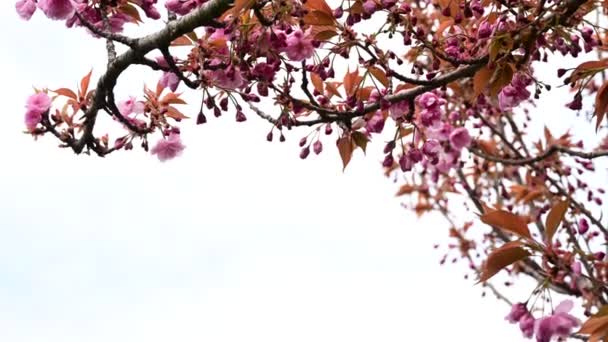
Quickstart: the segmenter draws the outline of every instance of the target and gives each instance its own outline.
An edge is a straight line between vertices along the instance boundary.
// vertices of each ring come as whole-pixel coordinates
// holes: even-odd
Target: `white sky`
[[[0,130],[2,157],[0,172],[0,341],[21,342],[156,341],[282,341],[348,342],[369,341],[520,341],[520,330],[502,320],[509,308],[494,299],[482,299],[472,280],[464,281],[461,267],[439,267],[440,252],[431,249],[434,242],[445,242],[445,222],[434,216],[419,221],[401,208],[393,196],[397,186],[383,177],[378,161],[379,142],[367,158],[358,153],[344,175],[332,139],[325,140],[325,153],[301,162],[296,144],[305,131],[288,134],[286,144],[265,142],[268,126],[252,116],[246,124],[236,124],[232,115],[216,119],[209,115],[210,124],[184,130],[183,136],[188,147],[182,158],[162,164],[142,151],[115,154],[103,160],[58,149],[54,138],[36,142],[22,133],[24,101],[34,86],[56,88],[73,85],[94,65],[98,77],[104,63],[103,42],[90,39],[82,30],[67,30],[37,13],[29,24],[19,20],[14,11],[14,0],[0,2],[0,37],[4,52],[0,54],[3,77],[0,87],[4,114]],[[118,98],[141,94],[142,80],[155,75],[134,73],[119,89]]]

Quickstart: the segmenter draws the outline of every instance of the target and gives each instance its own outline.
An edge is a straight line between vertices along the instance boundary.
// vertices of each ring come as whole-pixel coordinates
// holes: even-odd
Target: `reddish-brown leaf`
[[[496,97],[500,91],[504,87],[510,83],[513,77],[513,68],[509,65],[505,65],[496,68],[490,80],[490,94],[492,97]]]
[[[454,24],[454,20],[451,18],[443,18],[439,26],[436,31],[435,35],[439,37],[441,37],[443,33],[447,28],[451,28]]]
[[[342,97],[339,92],[337,88],[337,86],[341,83],[337,82],[326,82],[325,84],[327,91],[331,94],[341,98]]]
[[[313,10],[304,16],[303,20],[305,24],[317,26],[321,25],[322,26],[330,26],[335,24],[335,20],[333,15],[317,10]]]
[[[490,211],[484,214],[480,217],[481,221],[485,223],[525,238],[532,240],[530,232],[527,226],[527,220],[523,217],[519,216],[503,210],[493,210],[495,211]]]
[[[317,91],[322,94],[324,94],[324,85],[323,81],[319,75],[317,73],[311,72],[310,75],[311,81],[316,91]]]
[[[549,245],[555,233],[560,224],[563,220],[566,212],[568,208],[569,203],[566,199],[566,201],[558,201],[551,209],[548,214],[546,218],[545,227],[545,234]]]
[[[599,129],[608,108],[608,81],[601,86],[597,92],[596,97],[595,104],[596,126],[596,130]]]
[[[174,92],[169,92],[160,100],[161,105],[176,104],[186,104],[186,102],[180,98],[179,98],[178,94],[172,93]]]
[[[125,5],[120,6],[119,11],[131,18],[132,18],[134,23],[138,23],[142,22],[139,12],[133,5],[129,4],[125,4]]]
[[[356,147],[360,147],[362,149],[364,153],[366,153],[366,149],[368,141],[369,141],[368,137],[364,134],[358,131],[353,131],[351,134],[353,142]]]
[[[184,34],[191,40],[193,41],[191,42],[196,42],[198,41],[198,37],[196,33],[197,32],[192,31],[191,32]]]
[[[171,42],[171,46],[188,46],[193,44],[192,40],[185,35],[182,35]]]
[[[75,100],[77,100],[78,96],[72,90],[68,88],[60,88],[56,90],[51,90],[54,92],[58,94],[59,95],[74,99]]]
[[[503,269],[508,266],[529,256],[531,254],[524,249],[523,250],[521,243],[517,241],[513,241],[507,243],[490,253],[482,268],[480,276],[479,282],[484,282],[486,281]]]
[[[337,35],[337,32],[334,30],[324,30],[315,34],[315,40],[320,41],[327,41]]]
[[[492,71],[486,66],[476,72],[473,79],[474,95],[475,98],[480,95],[483,91],[488,85],[491,77],[492,75]]]
[[[304,4],[305,7],[310,10],[316,10],[324,13],[333,18],[333,12],[325,0],[307,0]]]
[[[589,75],[594,74],[607,68],[608,68],[608,58],[603,60],[591,61],[584,62],[578,65],[575,69],[570,76],[571,82],[575,82],[582,78],[583,78]]]
[[[168,106],[165,115],[179,121],[180,120],[188,118],[190,118],[179,111],[179,110],[172,106]]]
[[[412,193],[414,190],[414,186],[413,186],[409,184],[405,184],[400,187],[395,196],[401,196],[403,195]]]
[[[353,149],[354,151],[352,140],[350,136],[349,135],[345,135],[337,140],[337,145],[343,164],[343,169],[344,171],[346,167],[350,161],[352,157]]]
[[[84,98],[88,90],[92,73],[92,69],[90,72],[81,79],[80,86],[80,92],[79,94],[80,98]]]
[[[528,192],[527,193],[521,200],[522,201],[525,203],[530,203],[542,197],[544,193],[544,191],[537,189],[536,190],[532,190]]]
[[[384,71],[379,68],[374,66],[370,66],[369,68],[368,66],[368,71],[385,87],[389,87],[390,82]]]
[[[356,69],[352,72],[351,73],[349,69],[344,77],[343,83],[347,95],[352,95],[355,89],[358,85],[359,78],[357,69]]]
[[[583,334],[596,334],[603,331],[605,332],[608,331],[608,315],[601,315],[599,316],[591,316],[588,320],[584,322],[581,328],[578,333]]]

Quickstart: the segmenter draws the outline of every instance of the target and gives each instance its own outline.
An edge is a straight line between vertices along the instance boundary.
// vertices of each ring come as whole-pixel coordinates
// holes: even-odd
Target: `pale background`
[[[187,148],[182,158],[164,164],[140,150],[99,158],[73,155],[70,151],[56,148],[57,140],[45,138],[37,142],[22,133],[24,102],[33,87],[72,87],[93,66],[98,76],[104,64],[103,42],[90,39],[83,29],[65,30],[62,23],[52,22],[37,13],[29,24],[16,17],[13,0],[0,2],[1,68],[0,96],[2,103],[0,182],[0,342],[44,342],[277,341],[351,342],[366,341],[514,341],[522,339],[518,328],[503,321],[509,309],[504,303],[480,296],[481,290],[471,279],[463,280],[463,266],[438,266],[441,252],[431,248],[435,242],[446,242],[446,224],[439,216],[419,219],[403,209],[393,196],[397,186],[383,176],[379,166],[381,143],[374,144],[366,159],[358,152],[344,175],[331,138],[325,141],[325,153],[302,161],[298,157],[297,141],[306,131],[288,133],[286,144],[265,142],[268,126],[253,116],[244,124],[236,124],[232,115],[210,120],[207,125],[187,128],[183,134]],[[144,78],[154,79],[158,76],[134,73],[118,89],[118,98],[140,94]],[[529,292],[516,293],[514,300],[525,300]]]

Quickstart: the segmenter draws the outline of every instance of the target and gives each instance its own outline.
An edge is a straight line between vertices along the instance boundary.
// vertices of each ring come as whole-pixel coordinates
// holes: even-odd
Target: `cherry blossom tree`
[[[53,89],[39,89],[26,100],[25,131],[34,137],[51,136],[77,154],[108,155],[140,147],[163,162],[186,153],[179,130],[182,124],[205,124],[209,118],[228,114],[241,123],[255,116],[268,123],[267,140],[285,142],[286,136],[300,134],[299,155],[303,160],[335,144],[345,169],[357,149],[366,150],[368,143],[378,140],[384,145],[382,166],[387,175],[399,180],[398,196],[404,196],[404,207],[419,214],[438,212],[446,218],[448,235],[442,263],[451,258],[463,261],[484,289],[512,306],[505,321],[518,325],[524,337],[544,341],[569,338],[597,341],[608,339],[608,226],[601,213],[605,190],[593,182],[597,160],[608,155],[608,139],[603,118],[608,110],[607,59],[603,57],[608,38],[604,26],[608,3],[588,0],[339,0],[164,0],[21,0],[16,3],[17,14],[27,21],[34,15],[64,22],[67,28],[82,28],[106,46],[108,62],[105,72],[85,75],[74,89],[71,79]],[[587,138],[547,129],[539,140],[528,131],[529,124],[548,119],[534,112],[533,103],[543,101],[551,87],[536,69],[551,68],[571,91],[572,99],[564,99],[561,120],[581,120],[593,127],[601,142],[593,147]],[[158,81],[139,92],[116,94],[115,88],[124,72],[137,64],[158,74]],[[505,286],[518,286],[522,279],[532,279],[537,285],[527,298],[507,298],[500,289]],[[138,38],[122,34],[126,25],[144,25],[162,22],[161,30]],[[197,112],[191,116],[183,96],[187,93],[198,98]],[[574,66],[561,66],[554,62],[559,55],[581,59]],[[551,294],[564,295],[567,299],[553,306]],[[497,274],[508,279],[502,286],[491,284]],[[102,119],[115,126],[106,132],[97,124]],[[570,313],[575,305],[583,313],[578,316]],[[463,218],[462,206],[470,208]]]

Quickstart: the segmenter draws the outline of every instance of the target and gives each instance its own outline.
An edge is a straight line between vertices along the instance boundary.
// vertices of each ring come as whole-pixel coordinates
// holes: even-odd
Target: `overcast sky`
[[[494,299],[482,299],[480,288],[463,279],[463,267],[439,266],[440,252],[432,249],[433,243],[446,241],[446,223],[436,216],[420,220],[402,208],[393,196],[397,186],[382,176],[379,164],[381,144],[375,144],[366,158],[358,153],[344,175],[331,139],[325,141],[326,153],[302,162],[298,157],[297,142],[304,132],[289,133],[287,144],[267,143],[264,139],[268,126],[252,117],[246,124],[236,124],[232,115],[210,121],[207,125],[186,129],[183,134],[187,148],[182,158],[164,164],[142,151],[112,155],[104,159],[76,155],[56,147],[57,140],[44,138],[37,142],[22,133],[24,102],[34,86],[54,88],[72,86],[94,66],[94,79],[104,68],[103,42],[93,40],[82,30],[67,30],[37,13],[29,24],[17,19],[13,0],[0,1],[0,26],[2,79],[0,90],[3,106],[0,182],[0,340],[10,342],[69,342],[254,341],[275,342],[444,341],[519,341],[520,331],[503,320],[510,308]],[[141,68],[118,88],[118,98],[140,94],[144,79],[157,78]],[[525,300],[526,292],[515,295],[514,300]]]

